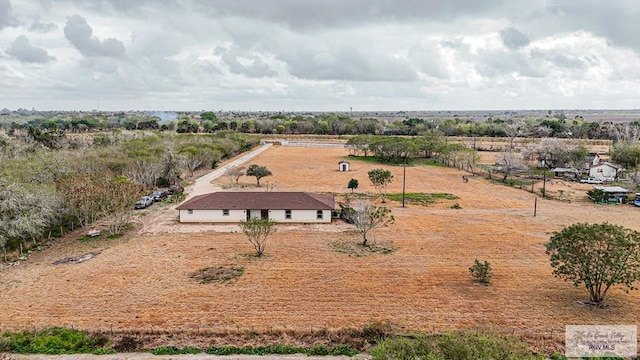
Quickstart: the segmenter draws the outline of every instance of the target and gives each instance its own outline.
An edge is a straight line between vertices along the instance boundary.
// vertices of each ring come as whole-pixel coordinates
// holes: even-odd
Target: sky
[[[640,105],[640,0],[320,0],[0,0],[0,108],[49,110],[310,111],[380,111],[530,109],[638,109]]]

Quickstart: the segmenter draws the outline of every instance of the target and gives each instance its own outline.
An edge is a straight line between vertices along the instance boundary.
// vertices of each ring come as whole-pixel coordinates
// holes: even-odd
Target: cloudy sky
[[[73,110],[276,110],[295,111],[418,110],[640,108],[640,2],[636,0],[299,0],[0,0],[0,107]]]

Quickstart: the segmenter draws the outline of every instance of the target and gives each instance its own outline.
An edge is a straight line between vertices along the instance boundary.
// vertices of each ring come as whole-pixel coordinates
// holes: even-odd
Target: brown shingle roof
[[[215,192],[210,194],[200,195],[195,197],[178,206],[176,210],[195,210],[240,209],[299,210],[334,210],[335,206],[334,196],[329,195],[301,192]]]

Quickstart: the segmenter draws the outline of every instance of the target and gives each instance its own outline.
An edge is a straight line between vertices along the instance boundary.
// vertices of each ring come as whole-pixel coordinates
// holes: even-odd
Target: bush
[[[597,189],[592,189],[587,191],[587,195],[589,199],[596,203],[602,203],[607,201],[607,194],[601,189]]]
[[[164,347],[159,347],[154,349],[150,351],[151,354],[156,355],[170,355],[191,354],[199,354],[203,352],[201,349],[188,347],[182,348],[178,348],[174,346],[166,346]]]
[[[479,282],[485,284],[489,284],[492,276],[492,272],[490,264],[488,261],[481,262],[477,259],[474,259],[474,265],[469,268],[470,274]]]
[[[107,338],[101,335],[90,335],[86,332],[71,329],[59,328],[55,327],[37,332],[4,333],[0,338],[0,351],[27,354],[48,354],[52,355],[67,354],[105,353],[109,351],[104,349],[108,342]]]
[[[419,335],[414,338],[399,337],[386,339],[369,352],[374,360],[413,360],[417,359],[432,360],[464,360],[468,359],[479,360],[491,360],[495,359],[506,360],[537,359],[541,358],[531,354],[528,350],[526,344],[518,339],[510,337],[504,337],[491,333],[461,331],[453,333],[447,333],[439,335]]]
[[[279,355],[302,354],[319,356],[332,355],[342,355],[351,356],[355,355],[359,352],[347,345],[338,345],[332,348],[325,345],[314,345],[313,347],[307,348],[290,345],[277,344],[275,345],[271,345],[255,347],[215,346],[211,346],[205,352],[210,355],[234,355],[238,354],[249,355],[264,355],[275,354]]]

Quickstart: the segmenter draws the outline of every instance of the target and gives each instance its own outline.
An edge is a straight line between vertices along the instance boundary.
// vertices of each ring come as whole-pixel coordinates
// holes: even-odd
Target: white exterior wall
[[[246,220],[246,214],[245,210],[229,210],[229,216],[223,216],[223,210],[193,210],[193,214],[188,214],[189,210],[179,210],[180,222],[183,223],[218,222],[222,223],[224,222],[237,223],[241,221]]]
[[[269,217],[277,222],[284,223],[331,223],[331,210],[323,210],[323,219],[317,219],[317,210],[291,210],[291,219],[285,219],[285,210],[269,210]]]
[[[246,210],[229,210],[229,216],[222,216],[222,210],[193,210],[193,214],[189,214],[187,210],[180,210],[179,213],[181,223],[235,223],[246,220]],[[292,219],[285,219],[285,210],[269,210],[269,218],[280,223],[331,223],[331,210],[322,210],[324,216],[321,220],[317,218],[317,210],[291,210]],[[261,214],[261,210],[250,210],[251,217],[255,217],[260,218]]]
[[[592,167],[589,172],[589,176],[594,178],[605,179],[609,180],[610,179],[615,179],[617,170],[607,165],[599,165],[601,166]]]

